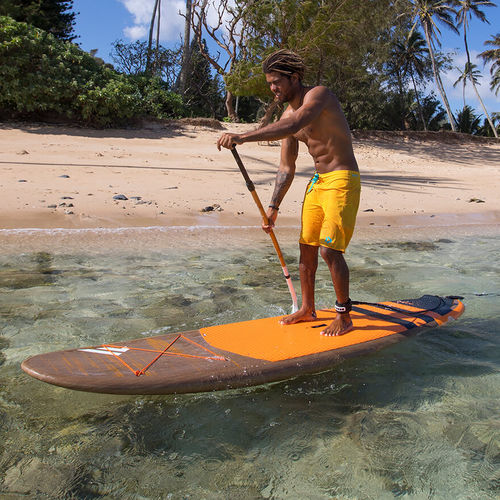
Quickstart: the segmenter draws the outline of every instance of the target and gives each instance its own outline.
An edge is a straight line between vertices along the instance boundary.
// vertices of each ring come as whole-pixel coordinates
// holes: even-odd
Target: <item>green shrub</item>
[[[184,116],[183,101],[180,95],[168,90],[167,84],[157,77],[154,77],[147,80],[141,92],[142,96],[143,113],[162,119],[177,118]]]
[[[124,125],[146,115],[158,118],[176,118],[184,115],[181,96],[169,91],[166,83],[157,77],[123,75],[101,64],[94,58],[70,42],[62,42],[49,33],[26,24],[17,22],[8,17],[0,17],[0,115],[42,119],[48,116],[66,117],[92,126],[105,127]]]
[[[136,86],[123,75],[118,75],[107,81],[103,86],[97,87],[91,84],[87,85],[82,93],[78,97],[79,111],[84,121],[88,124],[100,127],[107,127],[117,125],[123,125],[137,118],[141,113],[141,96]]]
[[[8,17],[0,17],[0,108],[13,112],[33,114],[52,112],[68,116],[74,116],[76,99],[83,86],[93,82],[98,84],[103,81],[102,67],[88,54],[70,42],[62,42],[49,33],[15,21]]]

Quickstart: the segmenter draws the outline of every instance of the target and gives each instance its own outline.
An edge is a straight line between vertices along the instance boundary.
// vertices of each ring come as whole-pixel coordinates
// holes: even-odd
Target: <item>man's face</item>
[[[282,103],[288,102],[293,96],[292,82],[293,74],[291,79],[287,76],[277,72],[265,73],[266,80],[269,86],[271,91],[275,95],[275,99]]]

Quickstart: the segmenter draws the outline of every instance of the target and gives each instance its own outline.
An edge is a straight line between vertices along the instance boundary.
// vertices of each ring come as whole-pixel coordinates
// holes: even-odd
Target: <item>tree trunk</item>
[[[264,115],[260,121],[259,124],[258,128],[261,128],[267,126],[271,121],[273,115],[275,111],[278,107],[279,106],[279,102],[275,100],[273,100],[269,105],[266,110]]]
[[[415,92],[415,94],[419,111],[420,117],[421,118],[424,129],[424,131],[427,131],[427,127],[424,116],[423,117],[423,112],[418,93],[415,80],[413,74],[411,72],[411,76]]]
[[[157,23],[156,40],[155,61],[153,67],[153,72],[155,75],[160,72],[159,71],[159,49],[160,27],[160,22],[161,4],[161,0],[158,0],[157,15]]]
[[[189,68],[190,58],[190,38],[191,20],[192,0],[186,0],[186,7],[184,33],[183,49],[182,56],[182,63],[179,80],[179,88],[182,95],[186,89],[187,76]]]
[[[151,72],[151,64],[152,46],[153,34],[154,26],[159,0],[155,0],[155,2],[151,21],[150,25],[148,43],[147,55],[146,64],[146,72],[149,73]]]
[[[483,110],[486,116],[495,137],[498,138],[498,135],[495,127],[486,109],[474,82],[471,77],[471,81],[474,89],[479,100]]]
[[[238,123],[239,119],[235,111],[233,103],[233,94],[229,91],[227,91],[225,100],[225,104],[228,116],[231,120],[232,121]]]
[[[432,47],[432,43],[430,38],[428,26],[424,24],[424,29],[426,40],[429,50],[429,56],[430,54],[433,69],[434,77],[446,109],[452,130],[452,131],[456,132],[456,125],[455,120],[452,113],[439,73],[436,63]]]

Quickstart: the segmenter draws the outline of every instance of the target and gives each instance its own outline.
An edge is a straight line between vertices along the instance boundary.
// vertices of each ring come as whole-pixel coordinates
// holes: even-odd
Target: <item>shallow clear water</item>
[[[125,234],[136,246],[122,245],[103,251],[85,247],[85,234],[67,252],[56,238],[69,238],[68,233],[50,236],[54,251],[25,244],[32,235],[22,235],[25,253],[5,252],[0,257],[0,495],[19,494],[43,498],[333,498],[346,499],[385,498],[494,499],[500,494],[500,262],[499,239],[490,237],[397,243],[353,243],[347,255],[351,270],[352,298],[368,301],[417,297],[425,293],[464,295],[467,313],[458,322],[422,334],[368,356],[351,359],[322,374],[251,389],[183,396],[129,397],[79,393],[44,384],[25,375],[18,364],[29,355],[65,348],[116,341],[167,332],[286,313],[291,309],[290,296],[272,248],[266,238],[229,240],[206,228],[196,233],[197,245],[157,245],[137,243],[142,237],[139,230]],[[317,307],[332,306],[332,293],[325,265],[319,265]],[[297,276],[297,250],[288,239],[283,246],[291,274]]]

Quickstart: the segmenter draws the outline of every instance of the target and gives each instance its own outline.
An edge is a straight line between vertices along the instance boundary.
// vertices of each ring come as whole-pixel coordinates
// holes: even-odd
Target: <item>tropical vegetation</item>
[[[67,120],[99,127],[123,126],[144,118],[210,117],[238,121],[268,121],[282,111],[272,99],[260,69],[261,59],[277,48],[289,48],[303,55],[308,70],[305,83],[328,85],[338,95],[352,128],[396,130],[451,130],[474,134],[498,136],[498,113],[490,113],[485,107],[480,90],[480,73],[471,60],[468,42],[469,22],[473,17],[488,24],[485,8],[495,6],[494,2],[483,0],[328,0],[186,0],[184,40],[178,47],[166,48],[159,43],[161,0],[154,0],[148,39],[129,42],[116,40],[111,54],[112,66],[96,56],[96,50],[86,54],[75,42],[73,0],[4,0],[0,5],[0,118]],[[450,29],[462,35],[467,61],[455,85],[463,85],[464,108],[453,113],[440,75],[452,67],[451,57],[440,50],[441,29]],[[486,50],[479,56],[491,65],[491,90],[500,91],[500,34],[485,41]],[[465,100],[465,87],[471,85],[485,117],[482,125],[481,118]],[[433,82],[438,93],[428,92]]]

